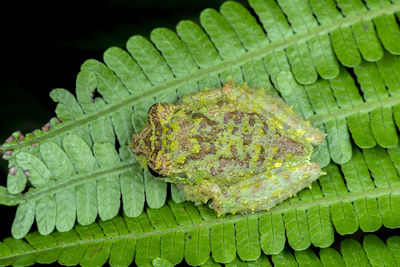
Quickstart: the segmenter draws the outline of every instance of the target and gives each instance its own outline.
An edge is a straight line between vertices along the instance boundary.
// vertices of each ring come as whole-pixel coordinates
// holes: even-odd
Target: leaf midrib
[[[340,118],[347,117],[352,114],[359,113],[366,113],[371,111],[377,108],[389,106],[393,106],[400,103],[400,95],[395,97],[391,97],[381,101],[370,102],[359,105],[349,108],[338,109],[333,112],[327,114],[319,115],[315,115],[309,118],[312,123],[321,122],[325,122],[334,119]],[[47,188],[41,190],[37,189],[33,192],[22,195],[18,195],[19,198],[27,200],[30,199],[38,198],[49,193],[63,188],[66,186],[76,185],[85,181],[92,179],[99,179],[100,176],[106,176],[107,174],[121,172],[127,169],[132,168],[135,163],[134,162],[131,162],[109,169],[102,170],[88,175],[81,175],[76,178],[72,179],[66,179],[64,183],[59,183],[51,186]]]
[[[349,192],[348,194],[344,195],[322,198],[315,201],[301,201],[288,205],[275,207],[272,211],[267,211],[244,215],[235,215],[224,218],[218,218],[191,225],[181,225],[171,228],[140,233],[131,233],[123,235],[110,237],[111,236],[104,236],[101,238],[89,240],[80,240],[76,242],[65,244],[43,249],[34,249],[27,253],[14,254],[4,257],[0,257],[0,261],[5,261],[17,257],[26,256],[34,254],[38,254],[57,249],[63,248],[67,248],[80,245],[87,245],[109,241],[114,241],[125,239],[135,239],[146,238],[158,235],[163,235],[168,233],[183,232],[188,232],[197,228],[204,227],[208,227],[210,228],[215,225],[227,223],[233,223],[246,217],[248,218],[253,217],[258,217],[269,212],[278,213],[276,212],[283,213],[292,209],[300,209],[305,210],[313,206],[320,206],[325,207],[337,203],[345,201],[346,202],[353,202],[359,199],[364,199],[372,197],[377,198],[380,196],[387,195],[394,193],[400,194],[400,185],[392,188],[374,188],[373,190],[362,192]]]
[[[84,182],[90,179],[99,179],[99,177],[104,176],[111,173],[117,173],[133,167],[134,162],[125,162],[124,164],[108,169],[101,170],[92,174],[76,175],[75,178],[71,179],[69,177],[66,179],[59,178],[59,180],[64,182],[59,182],[50,186],[51,187],[40,189],[35,189],[25,194],[8,195],[11,197],[18,198],[19,202],[24,201],[30,199],[38,198],[49,193],[63,188],[67,186],[76,185]],[[334,119],[345,118],[353,114],[360,113],[367,113],[375,109],[385,107],[392,106],[400,104],[400,96],[392,96],[383,100],[378,100],[371,102],[364,102],[361,104],[350,107],[344,108],[338,108],[333,111],[329,110],[327,114],[314,115],[309,118],[312,123],[320,122],[325,122]]]
[[[128,162],[115,167],[110,169],[101,170],[97,172],[90,174],[80,175],[76,178],[70,180],[66,180],[66,181],[62,183],[58,183],[54,184],[47,188],[41,189],[43,190],[38,189],[34,189],[34,191],[29,192],[23,195],[20,195],[20,199],[24,199],[26,200],[38,198],[42,196],[42,195],[46,195],[50,192],[56,191],[64,188],[67,186],[74,186],[92,179],[99,179],[99,177],[103,176],[103,178],[109,178],[109,174],[122,172],[128,169],[133,168],[136,162]]]
[[[283,41],[272,43],[263,48],[250,52],[244,54],[233,60],[226,60],[221,63],[205,69],[197,71],[194,73],[185,77],[173,80],[162,86],[157,86],[145,92],[139,96],[132,96],[122,101],[117,104],[79,120],[72,122],[54,130],[45,135],[15,144],[10,145],[6,143],[7,144],[0,145],[0,151],[12,150],[45,140],[70,129],[84,124],[96,119],[97,118],[113,112],[127,105],[130,105],[140,99],[154,94],[158,92],[166,90],[199,78],[214,72],[219,72],[224,69],[233,65],[239,65],[251,60],[264,56],[269,53],[286,48],[288,46],[299,41],[305,41],[320,34],[327,33],[343,25],[348,26],[360,21],[368,19],[372,19],[381,15],[393,13],[400,10],[400,3],[398,4],[394,4],[380,9],[368,11],[356,16],[342,18],[334,23],[318,26],[311,31],[304,34],[295,35]]]
[[[364,102],[361,104],[350,107],[344,108],[339,108],[334,111],[327,114],[314,115],[308,118],[312,123],[319,122],[325,122],[335,118],[344,118],[348,117],[353,114],[362,113],[367,113],[378,108],[385,107],[394,106],[400,103],[400,96],[393,96],[380,100],[368,102]]]

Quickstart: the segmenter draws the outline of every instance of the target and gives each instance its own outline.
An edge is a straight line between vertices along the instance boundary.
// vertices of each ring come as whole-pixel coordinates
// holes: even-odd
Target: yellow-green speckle
[[[139,132],[134,134],[131,146],[142,166],[149,167],[159,174],[159,178],[176,184],[186,198],[197,203],[207,203],[220,214],[253,212],[261,210],[268,210],[278,203],[295,194],[323,174],[318,164],[310,161],[314,146],[323,142],[324,134],[298,115],[277,96],[265,94],[263,89],[257,90],[250,88],[245,84],[238,85],[228,81],[222,88],[206,90],[185,96],[179,106],[161,102],[153,106],[149,112],[147,125]]]

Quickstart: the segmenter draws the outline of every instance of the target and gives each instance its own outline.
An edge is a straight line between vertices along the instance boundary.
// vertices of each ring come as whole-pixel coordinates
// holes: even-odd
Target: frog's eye
[[[158,105],[158,103],[156,103],[151,106],[150,107],[147,113],[149,113],[153,110],[151,109],[156,109],[156,105]]]
[[[160,125],[168,121],[170,116],[173,112],[175,108],[174,104],[170,104],[165,102],[161,102],[153,105],[149,110],[149,120],[154,122],[158,121]]]
[[[152,169],[150,165],[147,165],[149,172],[155,177],[160,178],[164,178],[167,176],[164,176]]]

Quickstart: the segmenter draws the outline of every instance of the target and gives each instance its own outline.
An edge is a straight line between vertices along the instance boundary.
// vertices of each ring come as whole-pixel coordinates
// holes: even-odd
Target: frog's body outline
[[[137,161],[145,168],[150,168],[164,177],[159,178],[176,184],[186,199],[199,203],[209,203],[211,208],[217,211],[219,215],[229,213],[247,213],[262,210],[268,210],[285,199],[292,196],[324,174],[318,164],[310,161],[314,146],[322,142],[325,135],[294,112],[292,107],[286,105],[282,99],[274,95],[266,94],[263,89],[251,89],[246,84],[238,85],[229,80],[222,88],[206,90],[183,97],[182,104],[157,103],[149,111],[147,123],[141,131],[133,135],[131,148],[136,155]]]

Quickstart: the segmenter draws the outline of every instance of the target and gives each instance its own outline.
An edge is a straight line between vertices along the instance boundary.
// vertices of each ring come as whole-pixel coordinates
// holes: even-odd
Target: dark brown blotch
[[[304,148],[303,144],[299,142],[289,138],[283,138],[281,142],[283,147],[287,153],[300,154],[304,152]]]
[[[254,125],[255,121],[253,117],[250,117],[249,120],[249,124],[252,128]]]
[[[249,163],[251,158],[249,153],[247,153],[245,157],[242,161],[242,166],[246,168],[249,168]]]
[[[274,156],[273,158],[276,159],[281,157],[288,153],[293,153],[291,154],[299,155],[304,153],[304,148],[303,144],[290,138],[284,137],[279,140],[277,145],[279,146],[279,150],[278,151]]]
[[[267,123],[264,121],[263,120],[263,124],[262,129],[265,135],[266,134],[268,133],[268,128],[269,128]]]
[[[231,120],[235,122],[237,124],[241,124],[242,122],[243,116],[244,118],[245,113],[238,111],[234,110],[236,111],[231,111],[224,114],[224,122],[225,124],[229,122]]]
[[[242,160],[235,156],[234,156],[230,158],[224,156],[220,156],[218,160],[219,160],[219,166],[217,172],[219,173],[224,172],[228,165],[229,166],[239,166],[242,168],[249,168],[249,163],[251,158],[248,152],[243,160],[242,158]]]
[[[151,155],[148,155],[148,164],[151,169],[155,171],[160,171],[155,168],[155,164],[157,161],[158,152],[154,151],[149,154]]]
[[[235,126],[232,130],[232,135],[235,135],[238,131],[239,130],[238,127]]]
[[[150,128],[148,131],[148,132],[145,138],[144,139],[144,143],[146,147],[146,149],[147,147],[150,152],[151,148],[151,137],[153,134],[153,130]]]
[[[230,150],[233,156],[236,156],[237,154],[237,149],[235,145],[231,145],[233,146],[230,146]]]
[[[229,104],[228,102],[224,100],[221,100],[216,103],[216,105],[220,108]]]
[[[211,167],[210,170],[211,175],[216,176],[218,173],[218,171],[213,167]]]
[[[255,123],[255,117],[258,116],[259,118],[259,114],[252,112],[254,113],[248,113],[247,115],[249,119],[248,118],[249,124],[252,128],[253,127]]]
[[[243,134],[243,145],[247,146],[251,144],[252,142],[252,135],[250,134]]]
[[[145,127],[141,132],[135,133],[132,137],[132,148],[133,152],[137,154],[142,153],[146,155],[151,152],[151,144],[150,137],[152,136],[153,132],[152,128],[150,127]]]
[[[207,138],[202,136],[192,136],[197,139],[197,141],[201,147],[199,153],[193,154],[190,155],[186,157],[184,165],[190,162],[191,161],[198,161],[203,159],[207,154],[207,152],[205,148],[205,140],[207,140]]]
[[[214,143],[210,143],[209,153],[215,155],[216,154],[216,150],[215,145]]]
[[[212,126],[216,126],[217,124],[218,123],[214,121],[208,118],[208,117],[203,114],[199,113],[194,113],[193,115],[192,113],[192,118],[195,119],[202,119],[207,125]]]

